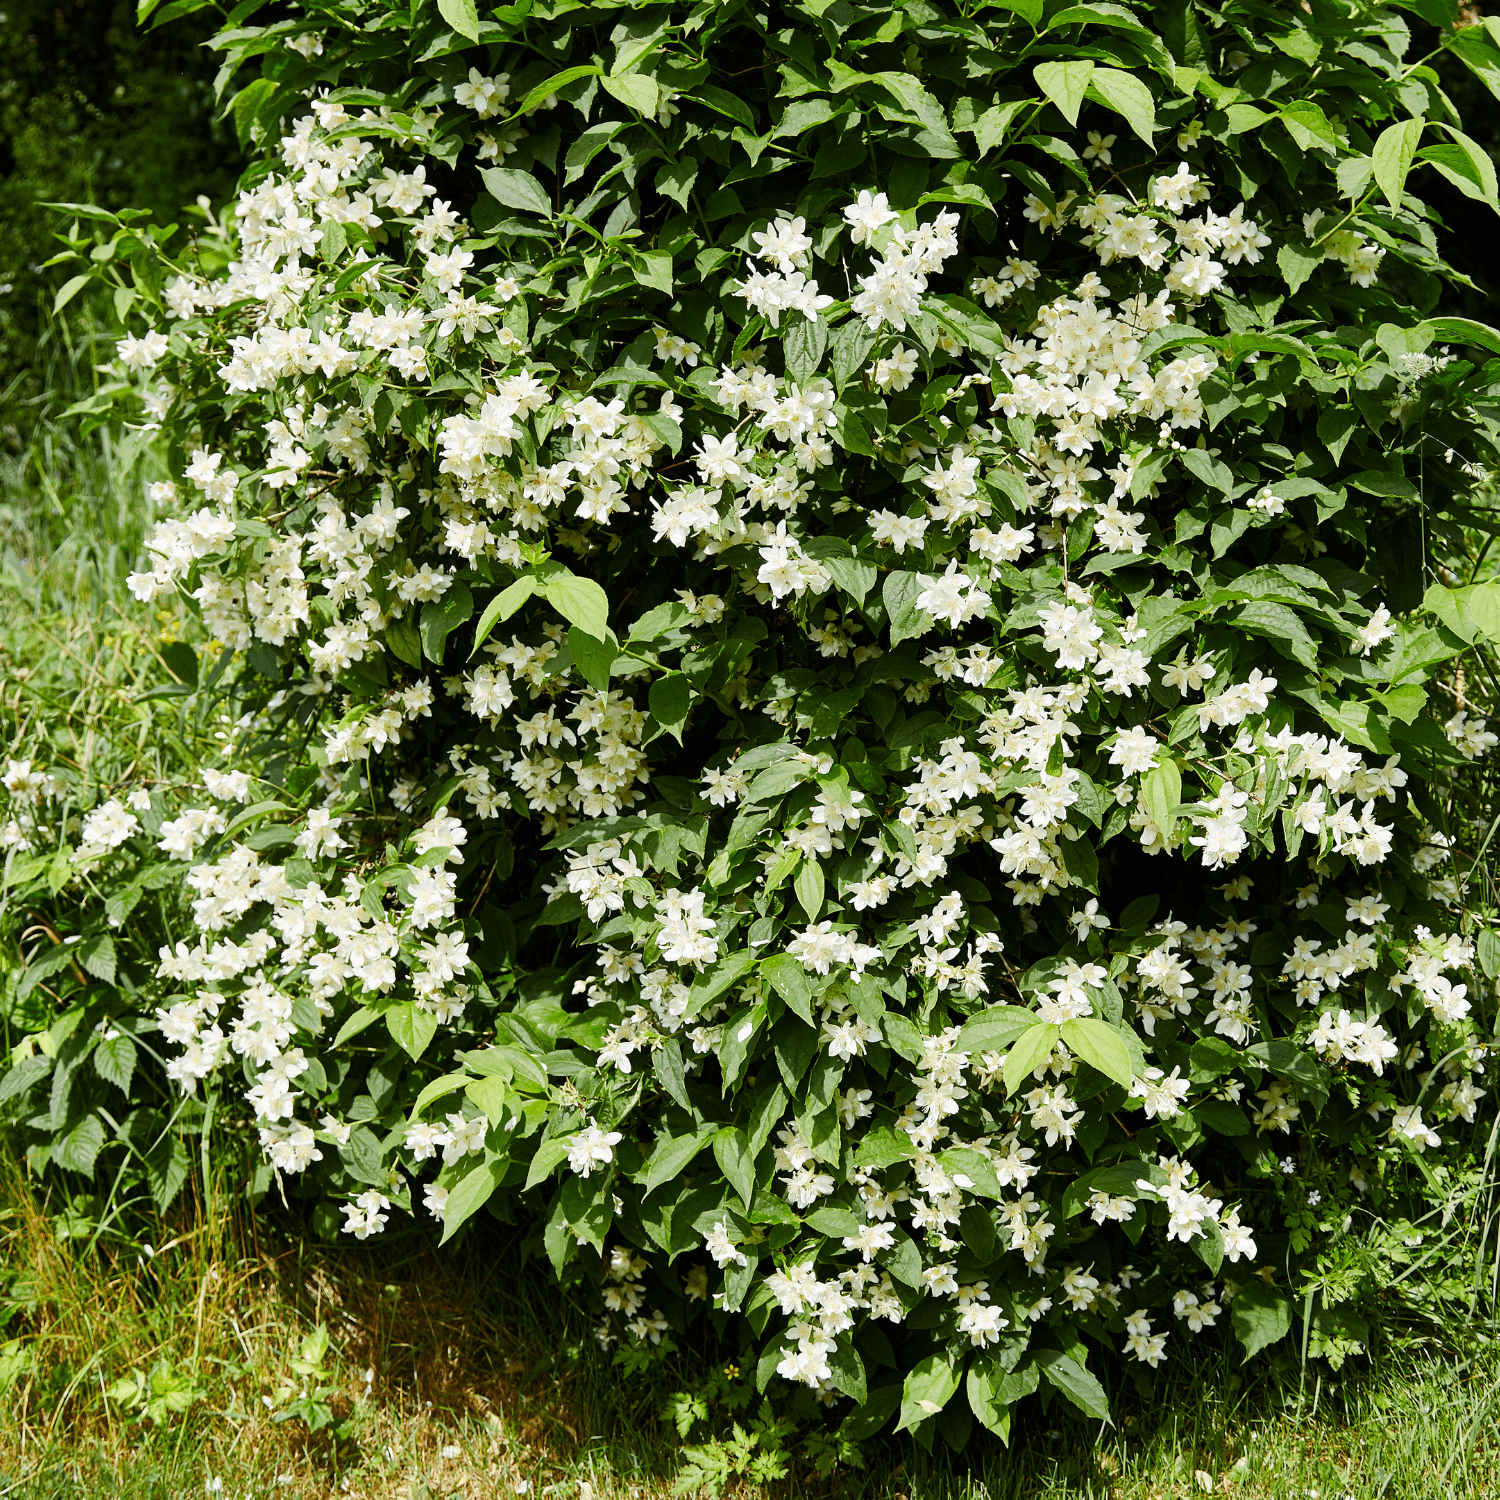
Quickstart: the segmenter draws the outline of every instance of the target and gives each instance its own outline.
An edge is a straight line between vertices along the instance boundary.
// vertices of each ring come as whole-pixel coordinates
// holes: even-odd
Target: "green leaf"
[[[810,922],[816,922],[823,905],[825,886],[825,878],[819,861],[813,857],[804,857],[793,878],[793,888],[799,902]]]
[[[673,260],[669,253],[662,251],[650,251],[631,254],[630,259],[631,268],[637,282],[642,286],[670,295],[674,287]]]
[[[1387,127],[1376,140],[1372,154],[1373,173],[1376,182],[1393,208],[1400,208],[1405,183],[1426,123],[1422,118],[1411,118]]]
[[[926,1357],[907,1373],[903,1387],[898,1432],[914,1428],[943,1409],[956,1391],[959,1383],[961,1365],[954,1365],[946,1355],[937,1354]]]
[[[341,1026],[332,1043],[332,1049],[337,1049],[380,1019],[382,1012],[366,1006],[361,1006],[352,1013]]]
[[[981,157],[998,147],[1004,139],[1011,122],[1016,115],[1028,107],[1029,101],[1023,99],[1010,101],[992,106],[974,120],[971,126],[957,128],[967,128],[974,136],[978,152]]]
[[[83,939],[77,946],[74,952],[78,962],[86,972],[108,984],[114,984],[116,976],[116,952],[112,938],[106,933],[96,933]]]
[[[511,168],[496,167],[482,170],[480,176],[489,194],[505,206],[551,219],[553,213],[552,204],[541,184],[531,174]]]
[[[991,1050],[1003,1051],[1011,1046],[1021,1034],[1037,1023],[1033,1012],[1017,1006],[999,1005],[976,1014],[964,1022],[957,1045],[957,1050],[975,1054]]]
[[[744,1131],[735,1127],[723,1126],[713,1135],[712,1144],[715,1159],[726,1178],[735,1189],[747,1212],[755,1196],[755,1162],[750,1152],[748,1139]]]
[[[1323,263],[1323,251],[1310,245],[1299,245],[1293,240],[1289,240],[1277,250],[1277,267],[1287,285],[1287,291],[1296,291]]]
[[[608,627],[608,599],[603,588],[592,580],[579,577],[564,568],[539,578],[539,589],[548,602],[571,624],[598,640],[605,639]]]
[[[1475,141],[1454,126],[1438,122],[1452,138],[1452,144],[1427,147],[1419,152],[1419,158],[1432,164],[1450,181],[1468,196],[1488,204],[1500,213],[1500,201],[1497,197],[1497,176],[1494,163],[1488,152]]]
[[[1483,26],[1469,26],[1458,31],[1450,40],[1448,50],[1457,54],[1493,95],[1500,100],[1500,49]]]
[[[128,1093],[136,1061],[136,1046],[131,1037],[123,1033],[97,1044],[93,1053],[93,1065],[99,1076]]]
[[[451,1189],[443,1210],[443,1233],[441,1243],[446,1243],[461,1226],[490,1199],[500,1185],[509,1164],[505,1159],[470,1167]]]
[[[648,702],[651,714],[657,723],[681,743],[682,732],[692,701],[692,687],[686,676],[678,671],[659,678],[651,685],[648,695]]]
[[[420,1058],[438,1030],[435,1016],[411,1002],[402,1002],[383,1012],[391,1038],[415,1060]]]
[[[601,76],[600,81],[606,91],[639,114],[648,118],[654,117],[660,107],[660,90],[654,79],[638,73],[617,76]]]
[[[1010,1428],[1010,1408],[1018,1401],[1035,1391],[1039,1378],[1039,1366],[1030,1360],[1020,1369],[1008,1372],[994,1355],[982,1354],[974,1358],[966,1378],[966,1392],[971,1410],[984,1426],[1008,1443]]]
[[[603,640],[574,627],[569,629],[568,644],[575,665],[586,682],[597,691],[603,692],[608,689],[611,665],[620,653],[618,643],[611,631],[606,631]]]
[[[258,122],[262,112],[278,92],[278,86],[271,78],[262,77],[254,80],[238,91],[228,107],[240,145],[243,149],[250,144],[253,129]]]
[[[1068,1354],[1053,1350],[1036,1350],[1033,1357],[1044,1378],[1086,1416],[1107,1421],[1110,1415],[1107,1395],[1096,1377]]]
[[[1061,1030],[1062,1038],[1079,1057],[1128,1090],[1132,1081],[1133,1073],[1130,1052],[1120,1035],[1109,1023],[1097,1018],[1081,1018],[1063,1022]]]
[[[438,12],[453,30],[471,41],[478,42],[480,38],[480,24],[474,0],[437,0]]]
[[[756,127],[755,116],[749,105],[727,90],[708,84],[698,84],[683,92],[682,97],[703,104],[732,119],[753,133]]]
[[[1032,1073],[1050,1057],[1060,1035],[1059,1027],[1051,1023],[1035,1022],[1019,1036],[1006,1055],[1004,1066],[1004,1082],[1008,1094],[1015,1094]]]
[[[664,1183],[678,1178],[699,1152],[709,1141],[713,1133],[711,1128],[680,1136],[659,1136],[644,1169],[644,1191],[648,1195]]]
[[[1231,1304],[1231,1321],[1236,1335],[1244,1347],[1246,1360],[1286,1335],[1291,1328],[1293,1303],[1291,1297],[1253,1277],[1243,1284]]]
[[[828,347],[829,337],[828,325],[822,317],[811,320],[801,317],[791,319],[782,341],[788,375],[797,385],[805,388],[817,373]]]
[[[761,972],[788,1007],[809,1026],[814,1025],[812,1007],[814,993],[812,980],[797,959],[786,953],[772,954],[762,962]]]
[[[518,578],[489,603],[480,617],[470,655],[470,660],[489,635],[496,624],[511,617],[538,590],[538,579],[533,575],[528,574]]]
[[[51,1154],[52,1163],[65,1170],[85,1174],[91,1173],[97,1158],[105,1143],[105,1131],[102,1123],[97,1115],[91,1113],[82,1117],[53,1144]]]
[[[889,620],[890,642],[892,646],[904,639],[924,634],[931,624],[930,617],[916,605],[916,598],[923,588],[916,573],[902,571],[893,571],[887,575],[881,591]]]
[[[1148,86],[1136,75],[1116,69],[1095,67],[1086,89],[1086,96],[1120,114],[1148,147],[1152,146],[1155,127],[1154,99]]]
[[[1142,786],[1148,814],[1166,839],[1170,836],[1175,825],[1177,809],[1181,801],[1181,772],[1175,760],[1165,758],[1142,777]]]
[[[54,318],[93,278],[90,273],[82,273],[72,277],[61,286],[55,296],[52,311]]]
[[[462,581],[454,581],[441,598],[424,605],[420,617],[419,631],[425,655],[436,664],[442,661],[447,636],[472,617],[474,607],[471,591]]]
[[[493,1125],[501,1125],[508,1114],[514,1112],[506,1107],[511,1097],[507,1079],[499,1074],[470,1080],[464,1086],[465,1097],[475,1104]]]
[[[387,648],[400,660],[410,666],[420,668],[422,664],[422,648],[419,630],[409,614],[398,619],[393,619],[387,624],[384,637]]]
[[[1079,111],[1095,69],[1093,61],[1040,62],[1033,69],[1033,75],[1038,85],[1049,100],[1056,105],[1072,127],[1077,127]]]
[[[529,113],[566,86],[585,77],[596,76],[601,73],[601,68],[593,63],[571,66],[545,79],[530,89],[507,120],[515,120]]]
[[[855,1162],[858,1167],[877,1170],[901,1161],[913,1159],[917,1151],[907,1133],[887,1125],[874,1127],[861,1140],[855,1155]]]
[[[1483,349],[1492,354],[1500,355],[1500,332],[1489,326],[1466,318],[1445,316],[1425,320],[1419,327],[1430,334],[1434,341],[1464,343]]]
[[[1281,109],[1278,116],[1300,150],[1338,150],[1341,146],[1340,136],[1319,105],[1310,101],[1302,100],[1292,102]]]

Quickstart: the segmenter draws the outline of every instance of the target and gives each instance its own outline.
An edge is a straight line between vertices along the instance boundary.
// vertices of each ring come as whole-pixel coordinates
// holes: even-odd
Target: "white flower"
[[[568,1162],[571,1169],[580,1176],[587,1177],[591,1175],[596,1166],[609,1164],[613,1159],[613,1148],[624,1138],[619,1131],[606,1132],[601,1130],[590,1120],[587,1128],[579,1133],[570,1141],[568,1149]]]

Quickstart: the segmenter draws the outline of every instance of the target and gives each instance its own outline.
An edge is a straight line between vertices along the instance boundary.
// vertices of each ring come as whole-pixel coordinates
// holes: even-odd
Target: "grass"
[[[708,1390],[724,1352],[687,1346],[647,1370],[629,1374],[591,1343],[588,1310],[559,1296],[544,1267],[518,1268],[518,1245],[497,1227],[455,1254],[416,1234],[380,1247],[321,1244],[274,1217],[199,1216],[187,1205],[156,1248],[115,1234],[92,1250],[43,1213],[22,1174],[7,1164],[0,1188],[0,1496],[5,1500],[164,1500],[186,1495],[448,1500],[521,1495],[602,1500],[662,1500],[693,1482],[686,1449],[662,1411],[678,1393]],[[1227,1343],[1114,1393],[1118,1425],[1108,1428],[1030,1406],[1019,1414],[1009,1450],[985,1436],[960,1456],[896,1441],[865,1445],[863,1465],[821,1477],[794,1457],[788,1478],[766,1485],[731,1482],[733,1493],[880,1500],[1152,1500],[1203,1495],[1421,1500],[1500,1493],[1500,1367],[1491,1352],[1467,1359],[1408,1347],[1337,1379],[1289,1364],[1247,1377]],[[713,1412],[691,1441],[729,1432],[729,1420]]]
[[[64,415],[72,405],[92,394],[96,384],[95,364],[114,357],[112,336],[83,310],[75,319],[51,321],[37,346],[37,368],[0,391],[0,597],[8,606],[28,605],[35,611],[74,615],[83,604],[94,610],[132,606],[124,579],[135,566],[154,519],[147,493],[148,481],[166,477],[161,458],[145,432],[127,433],[117,442],[105,428],[83,431],[78,418]],[[24,394],[39,387],[41,395]]]

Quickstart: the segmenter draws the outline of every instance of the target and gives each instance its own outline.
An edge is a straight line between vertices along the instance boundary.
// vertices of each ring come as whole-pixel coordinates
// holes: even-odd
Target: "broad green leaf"
[[[736,121],[752,133],[756,126],[755,116],[748,104],[727,90],[708,84],[698,84],[683,92],[682,97],[700,103]]]
[[[1400,208],[1405,183],[1424,129],[1425,121],[1419,118],[1411,118],[1387,127],[1376,140],[1372,155],[1374,179],[1392,207]]]
[[[658,724],[680,742],[682,737],[682,730],[692,703],[692,686],[683,673],[669,673],[653,682],[648,693],[648,702],[651,714]]]
[[[670,295],[674,287],[673,261],[670,254],[662,251],[650,251],[631,254],[630,261],[632,271],[638,283],[651,289]]]
[[[782,341],[788,375],[800,386],[806,387],[818,372],[828,347],[829,337],[828,325],[823,318],[811,319],[796,317],[791,320]]]
[[[1051,1023],[1035,1022],[1017,1038],[1006,1055],[1003,1073],[1007,1093],[1014,1095],[1030,1078],[1035,1069],[1043,1065],[1052,1054],[1060,1034],[1059,1027]]]
[[[1432,164],[1467,195],[1488,204],[1500,213],[1500,202],[1497,198],[1497,176],[1493,159],[1481,145],[1456,127],[1442,122],[1438,122],[1451,138],[1451,144],[1429,146],[1419,152],[1419,158]]]
[[[1070,125],[1076,128],[1080,108],[1095,69],[1093,61],[1040,62],[1033,69],[1033,76],[1046,97],[1060,110]]]
[[[611,666],[619,654],[618,643],[611,631],[606,631],[602,640],[574,626],[568,632],[568,645],[575,665],[586,682],[598,691],[607,691],[609,683]]]
[[[1116,69],[1095,67],[1087,86],[1086,95],[1123,116],[1132,129],[1148,146],[1152,146],[1155,127],[1154,100],[1150,89],[1138,76]]]
[[[508,120],[514,120],[527,115],[564,87],[582,78],[599,75],[601,70],[596,64],[582,64],[572,66],[548,77],[528,91]]]
[[[1069,1355],[1056,1350],[1036,1350],[1033,1357],[1044,1378],[1086,1416],[1108,1421],[1109,1415],[1108,1398],[1102,1386],[1094,1375]]]
[[[1076,1055],[1128,1090],[1132,1080],[1131,1054],[1119,1033],[1105,1021],[1095,1018],[1080,1018],[1063,1022],[1061,1030],[1063,1040]]]
[[[539,590],[556,611],[572,625],[599,640],[605,639],[608,628],[608,599],[603,588],[592,580],[579,577],[564,569],[538,579]]]
[[[1010,124],[1017,114],[1028,108],[1030,100],[1013,100],[1005,103],[991,106],[968,127],[974,136],[980,157],[998,147],[1004,139]]]
[[[1500,47],[1488,31],[1480,26],[1469,26],[1458,31],[1450,40],[1448,50],[1457,54],[1496,99],[1500,99]]]
[[[382,1012],[371,1007],[361,1006],[352,1013],[341,1026],[331,1045],[336,1050],[380,1019]]]
[[[55,296],[52,311],[54,317],[87,285],[95,278],[89,273],[81,273],[70,278],[60,287]]]
[[[923,589],[915,572],[893,571],[887,575],[882,588],[882,595],[889,619],[890,641],[892,647],[904,639],[925,633],[931,626],[931,618],[915,604],[917,596]]]
[[[1025,19],[1034,30],[1039,26],[1043,16],[1044,8],[1043,0],[992,0],[993,8],[1008,10]]]
[[[756,1185],[754,1160],[749,1151],[749,1143],[744,1131],[730,1126],[723,1126],[713,1135],[712,1144],[715,1159],[726,1178],[735,1189],[747,1212],[754,1198]]]
[[[1304,151],[1314,149],[1332,151],[1340,148],[1342,139],[1319,105],[1308,100],[1299,100],[1284,106],[1277,114],[1298,148]]]
[[[821,865],[815,857],[804,857],[794,876],[793,889],[802,908],[810,922],[816,922],[823,907],[825,882]]]
[[[254,128],[259,121],[262,113],[277,94],[279,88],[273,79],[262,77],[254,80],[238,91],[229,105],[229,113],[233,121],[237,137],[242,148],[250,144]]]
[[[442,1214],[444,1228],[441,1243],[446,1243],[461,1226],[489,1201],[498,1187],[508,1165],[504,1160],[472,1167],[462,1175],[450,1190]]]
[[[761,972],[788,1007],[808,1025],[814,1025],[812,1006],[814,995],[813,981],[797,959],[787,953],[769,955],[762,963]]]
[[[78,962],[86,972],[108,984],[114,984],[116,976],[116,952],[112,938],[106,933],[97,933],[84,938],[73,951]]]
[[[408,1121],[415,1121],[429,1104],[461,1088],[470,1080],[468,1075],[463,1073],[455,1073],[433,1079],[422,1088],[408,1113]]]
[[[948,1355],[930,1355],[919,1362],[906,1375],[903,1388],[898,1432],[914,1428],[929,1417],[937,1415],[946,1405],[957,1389],[962,1365],[953,1363]]]
[[[420,1058],[437,1032],[436,1017],[413,1002],[401,1002],[384,1012],[387,1028],[393,1040],[415,1060]]]
[[[465,1096],[483,1112],[492,1125],[500,1126],[512,1111],[506,1107],[510,1100],[510,1093],[506,1079],[498,1074],[467,1081],[464,1087]]]
[[[1040,1371],[1035,1362],[1029,1361],[1016,1370],[1008,1371],[993,1355],[981,1354],[973,1359],[966,1378],[966,1392],[971,1410],[981,1423],[1008,1444],[1010,1429],[1010,1409],[1015,1403],[1036,1390]]]
[[[537,591],[540,581],[533,575],[528,574],[518,578],[488,604],[482,614],[476,628],[474,643],[470,653],[471,659],[488,637],[496,624],[509,618]]]
[[[480,23],[474,0],[437,0],[437,6],[440,14],[452,29],[469,40],[476,42],[480,40]]]
[[[664,1183],[678,1178],[697,1154],[711,1139],[713,1131],[707,1129],[680,1136],[659,1136],[644,1169],[644,1191],[648,1194]]]
[[[1293,1303],[1290,1296],[1253,1277],[1243,1284],[1231,1304],[1231,1319],[1234,1332],[1244,1347],[1246,1360],[1286,1335],[1291,1328]]]
[[[1462,317],[1441,316],[1427,319],[1420,325],[1436,341],[1466,344],[1483,349],[1494,355],[1500,355],[1500,332],[1490,326]]]
[[[536,178],[527,173],[512,168],[496,167],[480,171],[480,177],[490,195],[505,206],[546,218],[552,217],[553,206],[546,192]]]
[[[1176,823],[1176,811],[1181,801],[1181,773],[1175,760],[1164,758],[1141,779],[1148,814],[1166,839],[1170,837]]]
[[[128,1094],[136,1062],[136,1047],[132,1038],[124,1033],[108,1039],[100,1041],[93,1051],[93,1065],[99,1076],[107,1081],[116,1085]]]
[[[64,1170],[87,1175],[92,1172],[97,1158],[105,1143],[105,1132],[102,1122],[96,1114],[85,1115],[63,1133],[52,1146],[51,1161]],[[173,1135],[168,1139],[175,1140],[177,1136]]]
[[[1018,1006],[1000,1005],[974,1014],[963,1024],[956,1049],[975,1055],[991,1050],[1003,1051],[1009,1048],[1021,1034],[1037,1023],[1034,1013]]]
[[[660,108],[661,96],[660,90],[654,79],[640,74],[627,74],[619,77],[601,76],[600,81],[605,90],[639,114],[648,118],[654,117]]]

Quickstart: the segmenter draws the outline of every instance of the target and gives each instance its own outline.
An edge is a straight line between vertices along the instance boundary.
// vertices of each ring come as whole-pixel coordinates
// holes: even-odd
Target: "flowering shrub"
[[[528,1222],[559,1275],[596,1285],[602,1341],[649,1353],[694,1316],[741,1327],[763,1388],[856,1402],[849,1438],[886,1423],[958,1443],[1043,1383],[1093,1416],[1107,1413],[1091,1345],[1156,1366],[1170,1343],[1228,1322],[1252,1353],[1289,1330],[1291,1259],[1475,1120],[1493,1017],[1497,943],[1466,911],[1444,806],[1452,778],[1497,742],[1448,671],[1466,645],[1500,637],[1495,586],[1426,583],[1461,547],[1472,468],[1493,462],[1500,334],[1434,312],[1448,279],[1422,182],[1436,173],[1496,207],[1493,167],[1456,124],[1402,11],[1088,4],[657,6],[349,2],[222,34],[235,122],[259,153],[233,211],[181,236],[106,217],[72,246],[116,286],[122,419],[159,424],[182,476],[132,586],[139,599],[191,598],[250,716],[195,792],[120,784],[65,849],[80,877],[137,848],[180,863],[195,929],[161,950],[155,1016],[180,1090],[243,1100],[264,1152],[252,1189],[315,1198],[322,1224],[364,1238],[430,1214],[452,1237],[480,1210]],[[1500,33],[1420,5],[1412,20],[1487,79],[1500,76]],[[11,843],[31,846],[30,780],[13,772]]]

